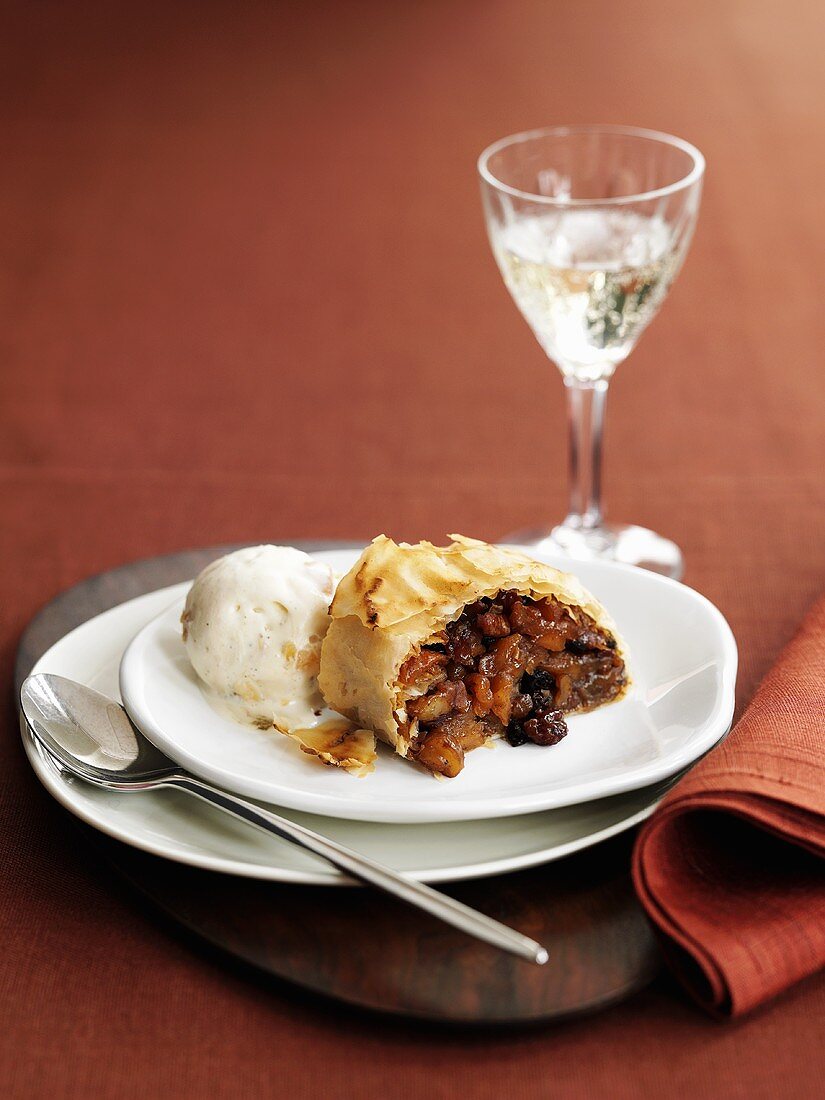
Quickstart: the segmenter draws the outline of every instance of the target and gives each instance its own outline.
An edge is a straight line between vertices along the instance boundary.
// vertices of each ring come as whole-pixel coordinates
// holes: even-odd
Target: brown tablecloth
[[[2,670],[7,691],[0,748],[0,1095],[18,1097],[410,1095],[813,1096],[824,1069],[825,981],[814,978],[756,1016],[726,1028],[703,1017],[668,980],[601,1016],[554,1028],[476,1037],[372,1019],[248,982],[140,914],[103,868],[84,862],[22,758],[9,687],[18,633],[40,605],[70,583],[126,560],[200,544],[313,537],[437,537],[454,530],[489,538],[564,509],[562,387],[504,291],[485,240],[474,173],[474,158],[488,141],[519,128],[564,121],[632,122],[679,133],[701,146],[710,164],[697,239],[671,299],[615,382],[608,431],[607,489],[612,516],[646,523],[676,538],[686,551],[689,581],[721,606],[741,643],[740,699],[744,703],[822,586],[825,569],[825,319],[818,282],[825,250],[822,196],[825,8],[802,0],[665,4],[459,2],[409,4],[7,4],[0,65],[3,164],[0,173],[0,500],[2,512]]]

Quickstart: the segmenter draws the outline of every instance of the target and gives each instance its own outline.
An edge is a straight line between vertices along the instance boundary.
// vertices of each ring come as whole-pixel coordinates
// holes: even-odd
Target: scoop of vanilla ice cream
[[[273,725],[287,729],[317,721],[313,714],[325,706],[317,685],[321,642],[329,624],[328,610],[334,589],[332,569],[295,548],[265,545],[238,550],[213,562],[197,576],[188,594],[182,616],[183,638],[191,662],[199,678],[241,719],[263,727]]]

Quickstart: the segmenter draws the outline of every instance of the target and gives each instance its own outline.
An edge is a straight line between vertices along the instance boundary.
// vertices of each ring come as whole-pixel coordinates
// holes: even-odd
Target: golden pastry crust
[[[322,645],[319,686],[330,707],[375,732],[402,756],[407,756],[411,742],[399,722],[404,723],[403,692],[397,681],[402,662],[458,616],[467,604],[510,588],[532,598],[554,597],[565,605],[581,609],[616,639],[618,652],[627,665],[627,650],[610,616],[575,577],[521,554],[458,535],[451,535],[452,544],[441,548],[430,543],[398,544],[381,534],[371,543],[338,585],[330,610],[332,621]]]

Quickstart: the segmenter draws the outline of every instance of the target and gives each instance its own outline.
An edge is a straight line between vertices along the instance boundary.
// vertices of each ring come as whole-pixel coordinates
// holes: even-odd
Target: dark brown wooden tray
[[[102,836],[83,826],[80,831],[143,896],[190,932],[260,970],[325,995],[374,1010],[428,1019],[469,1023],[498,1023],[559,1018],[599,1009],[623,999],[649,983],[660,967],[660,954],[633,892],[628,871],[632,835],[625,835],[567,859],[532,870],[449,886],[446,892],[541,941],[551,950],[551,961],[542,969],[505,955],[371,890],[296,886],[267,883],[180,866]],[[97,614],[128,599],[189,578],[228,546],[139,561],[80,583],[47,605],[30,624],[19,645],[16,674],[18,686],[38,657],[69,630]],[[299,544],[310,550],[333,544]]]

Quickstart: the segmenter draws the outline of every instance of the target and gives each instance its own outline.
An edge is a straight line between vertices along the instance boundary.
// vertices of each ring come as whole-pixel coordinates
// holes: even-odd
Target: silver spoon
[[[115,791],[139,791],[170,787],[188,792],[242,820],[312,852],[353,877],[374,886],[489,944],[540,965],[549,960],[546,949],[531,939],[445,895],[377,863],[360,854],[290,820],[201,781],[180,768],[141,734],[120,704],[86,686],[57,675],[39,673],[29,677],[21,688],[21,705],[30,728],[48,752],[69,772],[96,786]]]

